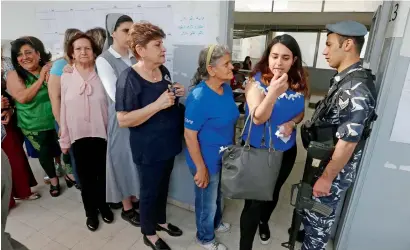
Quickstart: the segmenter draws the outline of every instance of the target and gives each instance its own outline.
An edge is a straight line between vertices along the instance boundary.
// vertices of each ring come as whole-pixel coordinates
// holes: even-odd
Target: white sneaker
[[[226,246],[225,246],[222,244],[216,241],[214,241],[214,242],[206,244],[203,244],[198,242],[198,243],[202,248],[210,250],[227,250]]]
[[[231,225],[228,223],[224,222],[223,221],[215,231],[218,233],[223,233],[227,232],[231,229]]]

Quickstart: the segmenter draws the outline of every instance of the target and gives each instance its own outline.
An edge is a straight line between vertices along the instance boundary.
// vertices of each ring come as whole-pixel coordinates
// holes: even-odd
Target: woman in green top
[[[56,197],[60,194],[60,187],[59,182],[54,165],[54,156],[55,150],[59,147],[57,134],[54,125],[54,118],[48,93],[47,82],[51,66],[50,62],[51,54],[46,52],[43,43],[38,39],[34,37],[23,37],[13,41],[11,51],[11,58],[15,71],[8,73],[7,87],[11,95],[15,100],[15,104],[17,112],[17,124],[21,129],[24,134],[30,141],[39,154],[39,161],[44,170],[51,180],[50,191],[51,196]]]

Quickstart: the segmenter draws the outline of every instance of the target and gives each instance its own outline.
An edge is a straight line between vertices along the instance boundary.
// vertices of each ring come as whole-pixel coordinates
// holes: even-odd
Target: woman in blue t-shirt
[[[198,244],[206,249],[223,250],[227,248],[215,240],[215,232],[227,232],[230,228],[230,224],[222,222],[220,182],[221,162],[223,148],[233,143],[234,133],[234,126],[239,116],[239,112],[234,100],[232,90],[229,83],[233,76],[230,52],[226,46],[218,45],[212,45],[200,51],[198,69],[192,81],[194,86],[186,100],[185,123],[185,136],[187,147],[186,160],[195,180],[195,206]]]
[[[259,224],[259,235],[262,244],[268,244],[270,240],[270,233],[268,222],[272,213],[278,202],[280,190],[292,170],[297,155],[296,140],[296,125],[302,121],[304,114],[304,98],[308,91],[306,75],[302,65],[302,55],[298,44],[292,36],[285,34],[274,38],[265,50],[262,57],[253,70],[245,89],[246,101],[246,116],[252,110],[254,114],[254,124],[250,136],[251,147],[260,148],[268,147],[269,137],[269,130],[265,128],[265,124],[269,119],[272,130],[272,138],[275,149],[284,152],[283,159],[274,192],[272,201],[265,201],[245,200],[245,205],[241,217],[240,226],[241,230],[240,245],[240,250],[252,250],[253,240]],[[242,139],[246,140],[248,133],[246,128]]]

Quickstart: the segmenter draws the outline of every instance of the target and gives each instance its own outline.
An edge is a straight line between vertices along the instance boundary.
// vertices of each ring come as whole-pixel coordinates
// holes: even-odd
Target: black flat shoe
[[[88,217],[86,221],[87,228],[91,231],[93,231],[93,232],[97,230],[99,225],[99,222],[98,217]]]
[[[122,202],[118,202],[120,203],[107,203],[111,209],[118,210],[116,209],[121,209],[123,207]]]
[[[148,239],[146,235],[143,236],[144,244],[147,246],[152,248],[150,249],[157,250],[171,250],[171,249],[160,237],[154,244]]]
[[[126,211],[122,210],[121,215],[121,216],[124,220],[128,222],[132,225],[136,227],[140,227],[140,216],[138,212],[137,213],[134,209],[130,209],[132,210]]]
[[[112,223],[114,219],[114,215],[110,208],[107,206],[106,208],[100,209],[99,210],[101,214],[102,218],[105,223]]]
[[[137,211],[138,209],[139,211],[139,207],[140,203],[139,200],[136,202],[132,202],[133,209]]]
[[[170,235],[170,236],[177,237],[182,235],[183,234],[182,230],[175,226],[169,223],[168,226],[168,228],[165,228],[159,225],[156,226],[156,230],[159,231],[164,231]]]

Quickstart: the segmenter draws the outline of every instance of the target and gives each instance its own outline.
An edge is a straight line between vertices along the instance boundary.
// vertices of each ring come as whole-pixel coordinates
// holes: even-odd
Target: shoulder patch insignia
[[[341,98],[339,98],[338,104],[341,110],[345,109],[348,105],[349,104],[349,100],[348,98],[345,100],[344,100]]]

